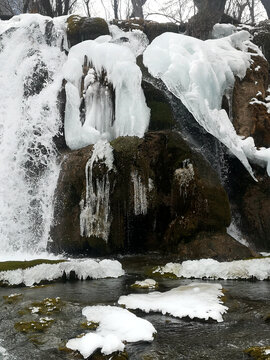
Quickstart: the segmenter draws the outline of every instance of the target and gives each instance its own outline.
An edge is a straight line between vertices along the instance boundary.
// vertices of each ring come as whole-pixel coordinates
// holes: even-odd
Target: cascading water
[[[46,250],[52,214],[53,196],[59,172],[59,167],[57,163],[57,151],[53,139],[55,135],[59,134],[60,124],[59,112],[57,106],[57,98],[62,82],[61,70],[67,56],[60,49],[64,38],[64,30],[61,21],[53,23],[51,19],[36,15],[25,15],[15,17],[9,21],[0,21],[0,167],[0,253],[37,253]]]

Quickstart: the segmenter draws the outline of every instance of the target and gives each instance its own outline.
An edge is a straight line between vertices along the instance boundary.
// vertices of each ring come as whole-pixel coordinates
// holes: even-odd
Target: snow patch
[[[159,292],[153,292],[146,294],[132,294],[125,296],[121,296],[117,303],[125,306],[130,309],[139,309],[148,313],[149,311],[159,312],[181,318],[184,317],[197,318],[207,320],[212,319],[221,322],[223,321],[222,314],[226,313],[228,308],[222,304],[220,297],[223,295],[222,290],[222,286],[219,284],[209,284],[193,283],[186,286],[180,286],[163,293]]]
[[[82,313],[88,320],[99,324],[99,325],[95,333],[91,332],[80,338],[75,338],[68,341],[66,347],[80,352],[85,359],[89,357],[94,351],[100,348],[103,354],[108,355],[116,351],[123,351],[125,346],[123,342],[152,341],[156,331],[152,324],[149,321],[139,318],[127,310],[118,307],[108,306],[88,306],[83,309]]]

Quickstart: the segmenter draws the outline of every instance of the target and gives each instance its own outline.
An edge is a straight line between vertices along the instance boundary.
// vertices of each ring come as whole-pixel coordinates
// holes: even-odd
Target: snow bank
[[[266,280],[270,278],[270,258],[262,258],[258,259],[242,260],[228,262],[221,262],[211,259],[205,259],[190,261],[185,261],[181,264],[173,263],[169,263],[162,267],[159,267],[154,271],[162,274],[171,273],[178,277],[191,278],[200,278],[223,279],[248,279],[255,278],[259,280]]]
[[[227,307],[224,306],[219,298],[222,296],[222,288],[220,284],[209,284],[193,283],[186,286],[180,286],[163,293],[159,292],[152,292],[148,294],[132,294],[125,296],[121,296],[117,303],[125,306],[130,309],[140,309],[148,313],[149,311],[159,312],[181,318],[184,317],[197,318],[207,320],[212,319],[221,322],[223,321],[222,314],[226,313]]]
[[[141,86],[141,72],[136,63],[135,57],[129,48],[116,44],[89,40],[76,45],[71,48],[64,69],[65,79],[67,80],[66,89],[67,100],[66,105],[65,128],[65,136],[67,144],[71,149],[77,149],[97,142],[102,136],[108,140],[121,136],[128,135],[142,137],[148,126],[150,115]],[[84,75],[84,82],[80,81]]]
[[[15,285],[24,284],[27,286],[40,283],[42,281],[52,281],[61,278],[65,272],[68,278],[71,272],[75,272],[78,279],[85,280],[88,278],[96,279],[103,278],[116,278],[125,274],[121,264],[115,260],[106,260],[98,261],[89,259],[87,260],[74,260],[66,262],[62,262],[57,264],[42,264],[26,269],[19,269],[11,271],[4,271],[0,272],[0,281],[9,285]]]
[[[82,312],[89,322],[90,321],[100,324],[99,325],[95,333],[92,332],[87,334],[80,338],[75,338],[68,341],[66,347],[80,352],[84,358],[88,358],[94,351],[100,348],[102,353],[108,355],[116,351],[123,351],[125,346],[122,342],[153,341],[153,335],[156,331],[152,324],[146,320],[140,318],[125,309],[111,306],[90,306],[84,308]]]
[[[252,137],[244,140],[237,134],[225,110],[221,109],[223,95],[229,96],[234,86],[235,76],[243,78],[251,62],[251,56],[248,52],[249,47],[256,52],[261,54],[258,48],[249,41],[250,34],[244,30],[221,39],[203,41],[180,34],[166,33],[158,37],[148,46],[143,55],[144,62],[152,75],[163,80],[168,89],[179,98],[203,128],[218,139],[229,148],[234,155],[238,158],[252,175],[252,171],[247,158],[266,166],[270,161],[269,149],[260,151],[256,149]],[[216,28],[217,32],[225,29],[221,28]],[[270,166],[268,165],[268,172],[270,175]]]

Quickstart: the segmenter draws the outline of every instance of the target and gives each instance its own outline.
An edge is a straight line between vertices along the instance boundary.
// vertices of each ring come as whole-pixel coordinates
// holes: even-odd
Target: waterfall
[[[65,54],[60,50],[64,37],[64,27],[60,20],[53,21],[49,18],[38,15],[25,15],[13,17],[10,21],[0,21],[0,168],[0,253],[32,253],[33,255],[46,250],[53,209],[53,197],[59,173],[59,166],[57,162],[57,151],[53,138],[58,134],[61,125],[57,103],[57,98],[62,82],[61,70],[66,58]]]

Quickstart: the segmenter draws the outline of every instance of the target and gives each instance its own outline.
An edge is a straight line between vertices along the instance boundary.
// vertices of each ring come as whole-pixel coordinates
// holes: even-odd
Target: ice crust
[[[235,76],[243,78],[252,61],[248,48],[252,49],[256,53],[261,54],[259,49],[249,41],[250,35],[247,31],[240,31],[224,38],[204,41],[180,34],[165,33],[158,37],[148,46],[143,55],[143,60],[149,71],[155,78],[160,78],[174,95],[179,98],[203,128],[218,139],[231,150],[234,155],[240,160],[253,177],[252,170],[247,158],[254,162],[267,167],[268,174],[270,174],[270,149],[256,150],[253,138],[242,139],[236,132],[225,110],[221,109],[223,95],[229,95],[233,88]],[[222,30],[216,26],[216,31]]]
[[[75,338],[68,341],[66,347],[80,352],[84,358],[88,358],[94,351],[100,348],[103,354],[108,355],[116,351],[123,351],[125,346],[123,342],[152,341],[156,331],[152,324],[148,321],[140,318],[127,310],[118,307],[108,306],[88,306],[83,309],[82,313],[88,320],[99,324],[99,325],[95,333],[91,332],[80,338]]]
[[[121,264],[118,261],[106,259],[101,261],[97,261],[92,259],[86,260],[73,260],[56,264],[42,264],[26,269],[19,269],[11,271],[4,271],[0,272],[0,281],[9,285],[15,285],[24,284],[27,286],[31,286],[34,284],[38,284],[42,281],[52,281],[61,278],[65,272],[68,279],[70,272],[75,272],[78,279],[85,280],[89,277],[93,279],[106,278],[116,278],[125,274]]]
[[[159,267],[154,271],[162,274],[171,273],[178,277],[191,278],[196,278],[225,279],[248,279],[255,278],[259,280],[266,280],[270,278],[270,258],[259,258],[261,259],[240,260],[229,262],[219,262],[213,259],[190,260],[180,263],[167,263],[165,266]]]
[[[136,64],[136,59],[130,48],[116,44],[89,40],[76,45],[71,48],[64,69],[65,79],[67,80],[66,89],[67,98],[65,122],[65,136],[67,144],[71,149],[77,149],[91,144],[95,144],[99,139],[103,138],[111,140],[119,136],[124,136],[128,135],[133,136],[143,137],[148,126],[150,115],[150,111],[146,104],[144,95],[141,86],[141,72],[139,68]],[[84,122],[81,121],[80,107],[83,100],[85,104],[85,117]],[[81,81],[83,74],[83,65],[89,69],[84,80],[84,87],[82,92],[81,85]],[[106,74],[102,85],[99,80],[104,74],[104,70]],[[110,88],[110,84],[113,86],[114,95]],[[115,102],[113,98],[115,93]]]
[[[219,284],[211,284],[193,283],[186,286],[181,286],[162,293],[157,291],[146,294],[132,294],[125,296],[121,296],[118,301],[119,305],[124,305],[129,309],[139,309],[148,313],[149,311],[159,312],[181,318],[183,317],[196,318],[207,320],[212,319],[221,322],[223,321],[222,314],[226,313],[227,307],[223,305],[219,298],[222,296],[222,286]]]

